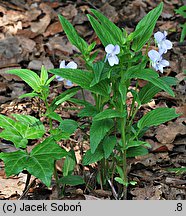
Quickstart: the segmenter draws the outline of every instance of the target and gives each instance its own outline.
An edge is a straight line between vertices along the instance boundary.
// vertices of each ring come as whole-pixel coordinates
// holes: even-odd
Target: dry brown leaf
[[[51,35],[56,35],[58,33],[63,31],[62,27],[59,21],[55,22],[49,25],[47,29],[45,30],[47,31],[42,34],[44,35],[42,36],[47,37]]]
[[[31,31],[35,33],[40,34],[44,33],[50,23],[51,19],[50,15],[46,14],[45,16],[38,21],[36,22],[31,22]]]
[[[71,20],[72,20],[72,18],[76,16],[78,12],[77,13],[76,5],[75,5],[70,4],[62,8],[62,12],[61,13],[66,19]]]
[[[131,190],[131,194],[135,196],[133,199],[134,200],[159,200],[163,199],[161,197],[162,194],[161,185],[156,186],[150,185],[148,186],[143,187],[145,188],[137,188],[137,187]]]
[[[181,135],[186,135],[186,126],[181,123],[178,124],[178,123],[171,122],[167,125],[169,126],[162,125],[157,128],[156,132],[156,136],[155,136],[159,142],[164,144],[167,143],[173,143],[174,139],[175,141],[176,136]]]
[[[47,70],[55,68],[54,67],[54,66],[48,57],[44,58],[42,58],[37,60],[33,60],[29,62],[28,67],[29,69],[36,70],[41,70],[42,65],[44,65]]]

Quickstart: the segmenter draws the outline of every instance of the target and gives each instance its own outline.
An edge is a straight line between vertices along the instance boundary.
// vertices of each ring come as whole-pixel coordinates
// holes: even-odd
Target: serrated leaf
[[[90,85],[90,87],[94,86],[95,84],[99,83],[101,76],[104,66],[104,63],[102,62],[98,62],[94,64],[93,65],[94,77]]]
[[[104,119],[115,118],[122,118],[126,116],[126,113],[122,113],[112,109],[108,109],[104,110],[96,115],[95,117],[94,115],[93,121],[99,121]]]
[[[85,40],[80,37],[75,29],[71,23],[62,16],[60,15],[58,16],[61,24],[70,42],[79,49],[81,53],[85,53],[88,49],[88,45]]]
[[[97,10],[91,9],[91,11],[96,17],[102,25],[102,26],[106,26],[105,27],[114,38],[116,38],[116,40],[119,44],[123,44],[125,42],[123,33],[119,27],[118,27],[106,17],[98,11]]]
[[[36,146],[31,152],[28,159],[27,160],[27,165],[26,169],[29,170],[27,171],[36,177],[42,180],[44,184],[49,187],[50,185],[53,172],[54,168],[54,161],[60,159],[65,156],[67,156],[68,152],[60,147],[60,146],[56,144],[54,140],[50,138],[46,139],[41,143]]]
[[[52,111],[56,110],[57,107],[62,103],[68,100],[75,95],[80,88],[81,87],[74,87],[76,88],[72,88],[67,90],[56,97],[52,102],[50,106],[50,110]]]
[[[91,152],[94,153],[97,148],[99,144],[103,139],[105,136],[111,129],[114,125],[114,121],[111,119],[102,119],[104,120],[97,121],[93,121],[93,122],[90,129],[90,142]]]
[[[148,154],[148,150],[145,148],[141,146],[136,146],[138,147],[132,147],[127,149],[127,158],[131,157],[140,156]]]
[[[14,143],[15,147],[18,148],[20,147],[25,148],[28,142],[28,139],[33,139],[40,138],[44,135],[45,131],[45,129],[43,125],[39,120],[34,117],[27,115],[15,114],[11,115],[18,120],[16,121],[15,121],[12,119],[3,115],[0,115],[0,127],[4,128],[4,130],[0,133],[0,137],[1,137]]]
[[[148,143],[143,141],[137,140],[139,141],[129,141],[129,142],[126,147],[126,149],[128,149],[132,147],[142,146],[142,145],[147,147],[151,147],[152,146]]]
[[[127,88],[125,84],[121,82],[119,84],[119,92],[121,96],[121,99],[124,106],[126,104],[127,94],[128,89]]]
[[[47,114],[47,118],[48,117],[55,120],[59,122],[63,121],[62,120],[61,116],[55,112],[50,112],[52,113]]]
[[[108,159],[111,154],[112,153],[115,146],[117,142],[117,138],[114,136],[108,136],[110,137],[106,137],[103,141],[102,143],[104,154],[105,159]]]
[[[68,154],[65,159],[62,170],[63,170],[63,176],[66,176],[71,175],[74,170],[76,163],[76,159],[75,154],[73,150],[72,150],[68,152]]]
[[[170,87],[161,79],[159,77],[158,73],[157,73],[152,69],[140,69],[140,67],[136,66],[132,67],[125,73],[125,79],[129,79],[136,78],[142,79],[148,81],[152,83],[156,86],[170,94],[172,96],[174,96],[174,93]]]
[[[98,112],[97,108],[91,104],[87,104],[89,105],[85,105],[85,107],[78,113],[78,117],[94,117]]]
[[[41,84],[39,76],[34,72],[30,70],[26,69],[15,69],[7,71],[8,74],[13,74],[19,77],[27,83],[34,91],[39,92],[40,92],[40,88]]]
[[[5,164],[5,170],[7,177],[20,173],[26,166],[27,159],[28,155],[25,151],[21,150],[19,150],[14,152],[4,153],[5,152],[0,153],[0,160],[1,158],[4,162]]]
[[[64,185],[76,186],[77,185],[85,184],[83,177],[75,175],[68,175],[70,176],[65,176],[59,179],[59,183],[63,184]]]
[[[93,74],[88,71],[85,71],[77,69],[51,69],[50,72],[71,81],[72,82],[77,84],[83,88],[84,89],[90,90],[91,92],[98,93],[103,96],[108,96],[110,93],[110,89],[109,82],[108,82],[105,80],[102,81],[95,85],[91,87],[90,86],[91,83],[93,79]]]
[[[145,85],[139,92],[139,97],[141,104],[145,104],[149,102],[157,93],[161,91],[161,88],[158,87],[151,83],[149,83]],[[163,77],[159,78],[162,79],[166,84],[170,86],[175,85],[176,85],[176,79],[172,77]]]
[[[138,121],[137,125],[139,129],[141,129],[145,127],[156,126],[171,120],[181,115],[177,114],[176,113],[174,108],[158,108],[156,109],[151,111],[146,114]]]
[[[137,25],[135,31],[140,28],[143,27],[141,30],[141,32],[138,36],[134,38],[132,45],[132,49],[137,52],[140,51],[145,44],[150,38],[152,34],[157,21],[162,12],[163,8],[163,2],[161,2],[157,7],[152,10],[141,20],[140,21]]]
[[[67,120],[62,120],[59,126],[59,127],[62,131],[70,134],[70,135],[75,132],[75,131],[78,127],[78,123],[75,121],[71,119],[65,119]]]
[[[103,150],[101,148],[97,148],[94,153],[93,152],[92,154],[90,149],[87,151],[86,152],[84,156],[83,157],[82,164],[85,165],[91,165],[89,164],[94,163],[100,161],[102,158],[103,160],[104,155]]]
[[[87,16],[94,30],[104,46],[107,46],[108,44],[112,44],[116,45],[117,43],[117,39],[116,41],[115,37],[112,36],[108,30],[107,32],[107,29],[97,21],[94,17],[89,14]]]
[[[6,175],[9,176],[16,174],[20,172],[25,169],[32,175],[42,180],[44,184],[46,184],[49,188],[54,168],[54,161],[68,155],[68,152],[67,152],[56,144],[54,140],[50,138],[48,138],[35,147],[34,147],[30,154],[22,150],[21,150],[14,152],[6,153],[2,153],[0,154],[0,158],[4,160],[5,166]]]
[[[21,127],[19,131],[24,137],[24,138],[29,139],[35,139],[40,138],[44,135],[45,131],[45,128],[43,124],[36,118],[32,116],[28,115],[16,114],[12,114],[12,115],[16,120],[20,122],[20,123],[17,124],[17,126],[20,125]]]

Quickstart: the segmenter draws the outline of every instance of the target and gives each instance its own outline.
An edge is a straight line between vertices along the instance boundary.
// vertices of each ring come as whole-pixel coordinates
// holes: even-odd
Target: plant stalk
[[[123,186],[123,200],[126,200],[127,198],[127,187],[128,183],[127,172],[127,161],[126,152],[127,154],[126,147],[126,141],[125,130],[126,120],[127,119],[123,118],[121,120],[121,135],[123,147],[123,180],[125,184]]]

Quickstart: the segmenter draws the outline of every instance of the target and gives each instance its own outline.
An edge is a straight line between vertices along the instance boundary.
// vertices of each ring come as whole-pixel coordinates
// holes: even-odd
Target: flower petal
[[[113,44],[109,44],[105,47],[105,51],[110,54],[112,53],[115,47]]]
[[[70,80],[66,80],[66,85],[70,87],[74,85],[73,84]]]
[[[155,40],[159,43],[165,38],[165,35],[161,32],[159,31],[155,33],[154,36]]]
[[[77,64],[73,61],[72,61],[68,63],[66,67],[66,68],[77,69]]]
[[[65,60],[64,60],[60,62],[60,66],[58,67],[62,68],[65,68],[66,67],[65,64]]]
[[[172,49],[172,42],[169,40],[165,40],[164,43],[165,44],[167,49]]]
[[[162,67],[166,67],[170,65],[168,61],[163,59],[160,63],[162,65],[164,66]]]
[[[59,81],[63,81],[65,79],[60,76],[56,75],[56,79]]]
[[[119,45],[115,45],[113,52],[114,55],[115,53],[115,55],[120,53],[120,46]]]
[[[154,62],[157,60],[159,60],[161,57],[160,53],[155,50],[150,50],[148,53],[149,58]]]
[[[117,56],[116,55],[108,57],[108,61],[111,67],[112,66],[115,64],[119,64],[119,60]]]
[[[158,66],[158,70],[162,73],[163,73],[163,65],[159,64]]]

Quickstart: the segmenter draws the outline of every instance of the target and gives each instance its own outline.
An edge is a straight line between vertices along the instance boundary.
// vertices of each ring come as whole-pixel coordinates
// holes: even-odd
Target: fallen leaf
[[[36,70],[40,71],[43,64],[47,70],[55,68],[54,67],[54,66],[52,62],[50,61],[49,57],[45,57],[47,58],[42,58],[38,60],[33,60],[29,62],[28,67],[29,69]]]
[[[44,38],[45,37],[49,37],[48,36],[52,35],[52,36],[57,34],[58,33],[63,31],[62,27],[59,21],[55,22],[49,25],[47,29],[46,28],[46,32],[43,33]]]
[[[175,141],[176,136],[181,135],[186,135],[186,126],[181,123],[177,124],[179,123],[170,122],[167,126],[163,125],[159,126],[156,131],[156,136],[155,136],[157,140],[161,143],[173,143],[174,139]]]
[[[50,23],[51,19],[50,15],[46,14],[45,16],[38,21],[36,22],[31,22],[31,31],[35,33],[40,34],[44,33]]]

